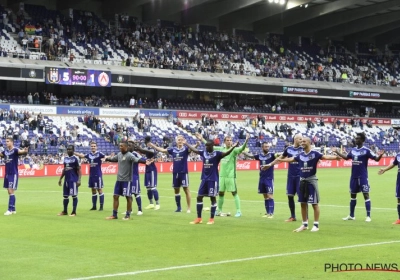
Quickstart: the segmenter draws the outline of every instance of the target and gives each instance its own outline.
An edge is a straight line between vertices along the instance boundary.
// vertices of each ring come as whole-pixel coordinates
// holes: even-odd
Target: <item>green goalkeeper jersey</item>
[[[236,168],[237,156],[245,150],[246,146],[246,144],[242,145],[242,146],[234,148],[234,149],[230,154],[220,160],[220,166],[219,177],[232,178],[236,178]],[[224,152],[230,150],[225,147],[214,146],[214,150]]]

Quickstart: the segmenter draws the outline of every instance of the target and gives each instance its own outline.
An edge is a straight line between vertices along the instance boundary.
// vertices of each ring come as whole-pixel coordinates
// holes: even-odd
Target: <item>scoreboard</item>
[[[46,84],[72,85],[88,86],[95,87],[111,87],[111,72],[109,71],[94,70],[80,69],[60,68],[56,67],[45,67],[45,80]]]

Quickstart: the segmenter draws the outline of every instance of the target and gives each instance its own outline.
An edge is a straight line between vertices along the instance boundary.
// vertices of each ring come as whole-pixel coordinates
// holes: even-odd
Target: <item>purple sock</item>
[[[294,218],[296,217],[295,212],[295,204],[294,197],[292,196],[288,196],[288,203],[291,214],[291,217]]]
[[[265,204],[266,214],[269,214],[269,201],[270,200],[266,199],[264,201]]]
[[[159,197],[158,190],[156,188],[153,188],[152,191],[154,198],[155,201],[157,205],[159,201]]]
[[[100,193],[102,194],[99,194],[100,206],[101,208],[104,204],[104,193]]]
[[[151,189],[147,189],[147,194],[150,204],[153,204],[153,193]]]
[[[142,205],[141,196],[139,195],[135,195],[136,202],[138,207],[138,211],[142,211]]]
[[[64,197],[63,201],[64,211],[62,211],[66,213],[68,208],[69,200],[69,198],[68,197]]]
[[[366,211],[367,215],[367,217],[370,217],[371,207],[371,203],[370,199],[367,199],[365,202]]]
[[[9,195],[9,201],[8,210],[11,211],[15,211],[15,206],[16,198],[14,194],[10,194],[12,195]]]
[[[181,198],[180,194],[176,194],[175,197],[175,199],[178,211],[180,208],[181,210]]]
[[[93,207],[96,207],[97,203],[97,194],[92,194],[92,201]]]
[[[211,214],[210,218],[211,217],[212,220],[215,216],[216,208],[217,208],[217,204],[212,204],[210,210]]]
[[[354,217],[355,208],[357,203],[357,200],[352,198],[350,202],[350,216],[353,217]]]
[[[270,199],[269,200],[269,214],[273,215],[274,213],[274,199],[272,198]]]
[[[197,217],[200,218],[201,218],[203,206],[203,203],[202,202],[198,202],[196,206],[197,210]]]
[[[118,210],[117,212],[117,210],[113,210],[113,214],[111,214],[115,217],[117,217]]]
[[[76,210],[78,203],[78,197],[74,196],[73,199],[73,211],[71,212],[75,213],[76,211]]]

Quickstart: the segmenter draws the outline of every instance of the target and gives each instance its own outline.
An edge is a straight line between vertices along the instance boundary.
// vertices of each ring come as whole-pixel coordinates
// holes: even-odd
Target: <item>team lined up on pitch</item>
[[[96,142],[91,142],[91,152],[87,154],[76,153],[73,145],[67,146],[67,155],[64,159],[64,168],[58,183],[63,187],[63,210],[57,215],[62,216],[68,215],[69,196],[72,197],[73,207],[69,216],[76,216],[78,203],[78,191],[81,184],[81,170],[80,159],[86,159],[90,166],[88,187],[92,190],[92,210],[97,210],[97,201],[99,197],[99,211],[103,210],[104,204],[103,181],[101,167],[102,161],[118,162],[118,172],[114,190],[112,215],[105,219],[118,219],[119,199],[122,196],[126,198],[127,205],[123,220],[131,220],[133,195],[138,207],[137,215],[143,215],[138,164],[145,164],[144,184],[146,188],[149,204],[146,209],[160,210],[160,205],[157,184],[157,169],[155,163],[155,156],[157,152],[168,154],[173,158],[172,184],[175,194],[176,212],[182,212],[180,189],[183,188],[186,198],[186,213],[191,213],[191,198],[189,189],[188,158],[190,151],[200,155],[203,165],[200,184],[196,201],[197,217],[190,224],[202,224],[203,198],[208,196],[211,201],[209,224],[214,224],[216,216],[226,216],[231,214],[222,211],[226,192],[232,193],[236,208],[235,218],[242,215],[236,181],[236,166],[237,156],[243,152],[247,157],[260,161],[258,193],[263,195],[265,203],[265,217],[270,219],[274,218],[274,165],[281,162],[289,162],[286,191],[291,216],[285,222],[297,222],[294,197],[297,193],[301,208],[302,224],[295,232],[308,230],[308,204],[312,205],[314,216],[313,226],[310,232],[319,232],[320,199],[316,174],[319,160],[352,160],[352,166],[350,182],[350,214],[342,220],[355,220],[355,209],[358,193],[362,193],[365,199],[366,215],[365,222],[371,222],[371,203],[369,195],[370,187],[368,181],[368,159],[379,161],[385,151],[380,151],[377,156],[369,149],[363,146],[365,139],[365,133],[357,133],[355,140],[356,146],[346,154],[336,148],[330,148],[335,155],[324,155],[312,149],[310,138],[295,135],[293,145],[288,147],[280,154],[270,152],[270,143],[263,143],[261,154],[254,155],[244,152],[249,138],[248,134],[243,144],[239,146],[239,142],[233,144],[230,136],[225,137],[223,147],[215,147],[213,141],[203,139],[200,134],[196,134],[197,138],[205,144],[205,149],[199,149],[200,141],[194,146],[189,144],[183,136],[176,136],[176,147],[165,149],[152,144],[150,137],[146,137],[143,146],[133,141],[122,142],[119,146],[120,152],[116,155],[106,156],[97,150]],[[6,138],[6,148],[0,155],[5,158],[5,169],[4,188],[8,190],[9,198],[8,210],[3,214],[7,216],[16,214],[16,201],[15,192],[18,186],[18,157],[27,153],[28,149],[16,149],[12,138]],[[399,177],[396,184],[397,209],[399,217],[393,224],[400,224],[400,182]],[[400,154],[398,154],[392,163],[378,172],[380,175],[396,166],[400,169]]]

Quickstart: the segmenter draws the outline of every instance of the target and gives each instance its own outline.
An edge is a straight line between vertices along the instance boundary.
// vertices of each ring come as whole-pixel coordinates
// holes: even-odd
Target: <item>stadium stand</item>
[[[44,117],[45,125],[43,133],[38,125],[36,129],[29,128],[28,139],[32,154],[59,154],[61,145],[75,144],[79,152],[89,152],[89,141],[96,141],[100,150],[108,154],[118,151],[116,144],[123,139],[131,138],[139,140],[143,140],[145,136],[151,136],[154,142],[161,146],[165,144],[172,145],[177,135],[183,135],[191,144],[195,144],[197,140],[193,134],[200,131],[206,139],[219,139],[219,143],[223,143],[224,135],[231,135],[235,141],[244,138],[245,133],[250,133],[249,150],[254,153],[260,152],[260,142],[271,142],[274,151],[281,152],[294,135],[298,133],[309,136],[314,142],[317,147],[344,146],[350,146],[355,133],[364,131],[368,139],[367,145],[383,149],[390,153],[399,149],[399,138],[396,130],[388,126],[378,126],[366,127],[343,125],[339,128],[334,128],[331,123],[321,126],[314,124],[309,128],[307,124],[297,123],[287,125],[276,123],[268,122],[263,125],[249,125],[244,122],[226,121],[219,121],[217,125],[203,126],[199,120],[183,120],[172,123],[165,119],[152,119],[147,129],[142,130],[129,118],[104,118],[100,119],[100,125],[104,125],[104,130],[89,128],[82,118],[67,116]],[[24,130],[24,126],[15,121],[3,120],[0,124],[0,134],[4,137],[8,134],[13,135],[15,130]],[[16,139],[16,145],[21,145],[20,135]],[[119,134],[118,140],[112,136]],[[73,129],[78,136],[74,136]],[[65,140],[64,144],[60,143]]]
[[[351,53],[335,41],[325,49],[303,38],[301,44],[294,44],[281,35],[273,34],[262,44],[256,40],[253,31],[237,30],[232,34],[217,31],[215,27],[200,25],[198,30],[178,25],[172,22],[162,20],[156,25],[147,25],[137,21],[136,18],[128,16],[128,20],[120,18],[120,29],[116,32],[112,30],[93,12],[74,10],[73,19],[67,18],[57,11],[49,10],[43,6],[26,4],[24,13],[19,16],[19,26],[10,24],[1,31],[0,45],[4,51],[3,56],[24,57],[31,59],[47,59],[78,63],[116,65],[217,73],[335,82],[387,86],[397,86],[397,82],[400,78],[398,55],[388,56],[371,55],[371,45],[359,43],[357,53]],[[28,26],[34,26],[34,35],[44,35],[40,50],[27,50],[13,38],[20,28]]]
[[[244,30],[236,30],[231,34],[219,32],[215,26],[199,25],[197,30],[169,21],[161,20],[152,25],[147,25],[128,15],[119,17],[119,30],[112,30],[93,12],[73,10],[73,19],[67,17],[60,12],[39,5],[25,4],[23,12],[18,12],[16,18],[11,10],[0,6],[0,12],[3,16],[0,44],[3,56],[35,60],[46,59],[82,64],[98,64],[229,74],[355,84],[387,86],[397,86],[397,82],[400,78],[398,53],[394,51],[389,55],[379,55],[375,46],[369,43],[358,43],[356,53],[351,53],[338,42],[334,41],[326,48],[322,48],[306,38],[302,38],[300,43],[295,44],[282,35],[272,33],[263,44],[256,39],[253,32]],[[347,116],[360,115],[359,109],[351,107],[344,108],[319,106],[294,107],[283,104],[271,104],[239,99],[226,102],[222,105],[221,100],[185,100],[177,98],[162,101],[163,108],[181,110],[210,111],[232,111],[241,112]],[[273,148],[281,152],[286,142],[296,133],[302,133],[328,146],[349,142],[352,135],[361,128],[355,127],[350,131],[346,128],[333,128],[330,124],[308,128],[306,124],[294,124],[290,132],[274,130],[278,123],[268,123],[264,129],[248,126],[244,128],[253,136],[249,143],[250,151],[259,152],[258,141],[277,141]],[[195,144],[193,133],[197,130],[198,122],[185,120],[180,122],[180,126],[172,125],[164,119],[154,119],[148,132],[141,132],[129,119],[102,118],[106,130],[116,129],[115,123],[127,128],[122,137],[134,137],[140,139],[149,134],[162,144],[164,138],[172,139],[178,134],[182,134]],[[82,133],[80,141],[95,140],[107,154],[116,151],[114,140],[100,135],[100,131],[93,131],[84,125],[83,120],[77,121],[76,117],[66,117],[52,116],[46,120],[54,126],[53,136],[61,139],[61,128],[76,125]],[[43,104],[94,106],[129,107],[129,97],[71,96],[60,96],[53,102],[48,94],[39,102]],[[392,151],[399,150],[397,134],[389,133],[390,127],[364,127],[369,140],[368,145]],[[229,123],[221,121],[215,134],[222,144],[225,126],[232,126],[232,134],[235,140],[239,139],[243,124],[234,122]],[[0,94],[0,101],[21,104],[28,103],[25,92],[5,92]],[[374,116],[380,117],[396,117],[398,112],[389,112],[386,107],[377,104]],[[7,127],[16,128],[19,124],[13,121],[1,121],[0,133],[7,131]],[[143,107],[151,109],[159,108],[158,101],[143,98]],[[40,138],[38,130],[29,130],[29,138]],[[46,153],[57,153],[59,147],[50,145],[47,149]],[[45,153],[41,145],[32,151],[38,154]],[[43,40],[40,49],[35,48],[35,39]],[[43,135],[45,141],[50,140],[51,135]],[[88,151],[87,147],[80,146],[81,151]],[[28,40],[26,48],[23,38]]]

